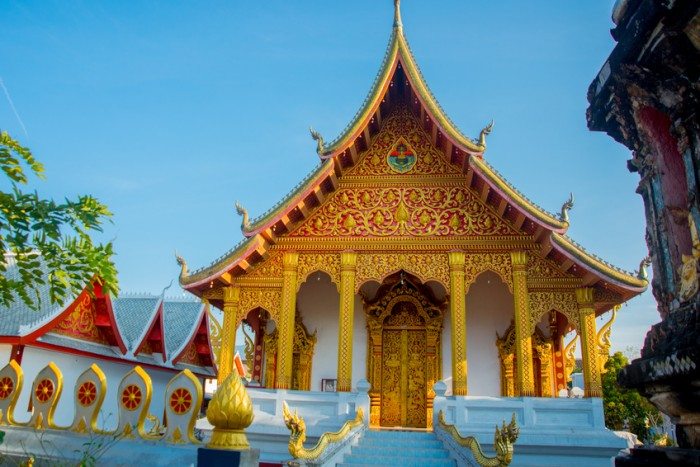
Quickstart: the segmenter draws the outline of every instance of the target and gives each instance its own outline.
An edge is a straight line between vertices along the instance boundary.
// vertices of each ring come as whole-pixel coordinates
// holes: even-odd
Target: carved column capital
[[[511,258],[511,262],[514,270],[524,270],[527,264],[527,253],[524,251],[510,251]]]
[[[357,263],[357,253],[353,251],[344,251],[340,253],[340,259],[341,271],[355,271]]]
[[[450,271],[464,271],[465,264],[466,260],[466,254],[462,251],[449,251],[448,254],[448,259]]]
[[[283,271],[285,272],[292,271],[296,271],[298,265],[299,259],[299,253],[294,251],[288,251],[283,254],[282,263],[283,261]]]
[[[582,313],[589,310],[589,309],[593,310],[594,298],[593,299],[594,289],[592,288],[576,288],[575,292],[577,303],[579,304],[579,308]]]
[[[224,312],[227,312],[226,308],[229,307],[234,306],[234,307],[238,305],[240,301],[240,286],[228,286],[223,288],[223,292]]]

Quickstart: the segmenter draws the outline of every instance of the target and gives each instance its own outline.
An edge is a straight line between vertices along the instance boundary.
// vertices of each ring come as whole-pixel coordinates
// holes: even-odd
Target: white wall
[[[98,361],[94,358],[79,356],[27,346],[24,350],[21,367],[24,373],[24,385],[15,409],[15,417],[20,422],[28,421],[31,415],[28,411],[30,394],[33,381],[39,371],[52,361],[57,365],[64,378],[62,394],[57,405],[54,419],[56,424],[62,426],[67,426],[72,423],[74,414],[74,385],[79,375],[88,368],[92,363],[96,363],[106,375],[108,388],[99,419],[99,426],[108,429],[116,429],[118,417],[117,408],[117,396],[118,386],[124,375],[133,369],[135,365],[130,363],[120,363],[108,361]],[[168,371],[144,368],[151,378],[153,385],[153,390],[149,413],[156,415],[162,422],[164,407],[164,394],[167,383],[176,373]]]
[[[9,344],[0,344],[0,368],[5,366],[9,362],[11,354],[12,346]]]
[[[353,337],[352,370],[352,385],[354,391],[357,383],[360,379],[369,379],[367,373],[367,355],[368,341],[365,315],[361,297],[356,294],[354,308]]]
[[[317,331],[317,340],[313,355],[310,390],[316,391],[321,390],[321,379],[335,379],[337,375],[338,339],[339,293],[327,274],[320,272],[309,274],[307,281],[303,283],[297,295],[297,306],[305,326],[310,333]]]
[[[444,381],[447,386],[447,390],[446,395],[452,395],[452,357],[451,336],[452,332],[451,327],[451,316],[449,308],[444,312],[443,329],[441,339],[442,375],[441,380]]]
[[[513,296],[498,275],[489,271],[481,274],[469,288],[466,298],[467,361],[468,365],[468,394],[482,396],[500,396],[500,363],[496,341],[496,333],[502,336],[509,325],[514,315]]]

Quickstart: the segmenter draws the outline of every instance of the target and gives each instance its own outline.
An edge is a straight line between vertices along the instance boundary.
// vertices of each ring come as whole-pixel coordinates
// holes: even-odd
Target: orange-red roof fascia
[[[167,361],[166,349],[164,339],[163,304],[163,299],[160,299],[157,310],[148,326],[148,331],[144,335],[141,341],[133,354],[135,356],[139,354],[142,350],[156,326],[160,326],[160,336],[163,360]]]
[[[266,242],[262,237],[258,235],[257,240],[251,242],[248,248],[240,254],[232,262],[228,263],[213,273],[197,281],[186,284],[181,284],[184,289],[201,296],[201,292],[200,294],[195,293],[198,288],[202,286],[206,286],[214,280],[231,270],[239,263],[243,260],[249,258],[252,253],[264,247]]]
[[[114,335],[117,342],[119,348],[121,352],[125,355],[128,351],[118,327],[115,317],[112,303],[110,295],[103,295],[101,287],[100,288],[100,293],[104,298],[110,324],[110,327]]]

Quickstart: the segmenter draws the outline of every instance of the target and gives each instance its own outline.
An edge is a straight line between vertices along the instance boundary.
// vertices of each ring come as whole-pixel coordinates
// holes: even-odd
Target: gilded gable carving
[[[479,200],[465,187],[408,187],[378,188],[346,188],[339,191],[298,229],[289,236],[296,237],[317,237],[344,236],[361,237],[374,236],[378,237],[395,236],[470,236],[493,235],[516,235],[520,234],[512,226],[502,220]]]
[[[573,291],[543,291],[541,292],[529,292],[530,318],[530,334],[535,331],[535,326],[542,316],[552,310],[556,310],[566,316],[569,322],[575,329],[579,329],[579,320],[578,305]]]
[[[528,278],[570,278],[574,276],[563,273],[556,265],[554,262],[540,257],[535,254],[529,254],[527,257],[527,270]]]
[[[380,282],[388,275],[400,270],[404,270],[418,277],[424,283],[429,280],[437,280],[449,291],[449,266],[446,254],[362,254],[358,256],[356,270],[356,286],[358,290],[361,285],[369,280]]]
[[[297,273],[298,273],[298,286],[300,287],[306,280],[310,274],[316,271],[322,271],[328,274],[334,284],[340,285],[340,259],[339,255],[334,253],[329,254],[315,253],[313,254],[302,254],[299,256]]]
[[[236,321],[238,323],[244,319],[251,310],[259,307],[264,309],[269,312],[272,318],[279,323],[279,314],[281,299],[281,290],[277,289],[250,287],[245,287],[241,289],[238,309],[239,311]]]
[[[480,274],[486,271],[491,271],[497,274],[508,287],[509,291],[513,294],[512,267],[510,253],[479,253],[477,254],[467,254],[465,257],[465,281],[467,288],[474,282]]]
[[[282,278],[282,253],[276,253],[268,258],[261,264],[245,276],[246,278],[255,279],[261,279]]]
[[[415,154],[415,162],[407,173],[428,175],[439,174],[457,174],[462,173],[446,160],[444,154],[433,146],[430,136],[421,128],[419,120],[405,108],[396,111],[384,120],[381,130],[372,140],[370,146],[353,170],[348,173],[352,175],[397,175],[397,172],[387,160],[401,138]]]

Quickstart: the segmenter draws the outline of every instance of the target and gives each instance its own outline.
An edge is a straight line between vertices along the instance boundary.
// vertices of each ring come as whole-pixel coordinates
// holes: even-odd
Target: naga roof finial
[[[181,280],[186,277],[188,276],[188,269],[187,264],[184,258],[177,253],[177,251],[175,251],[175,255],[177,264],[181,266],[180,279]]]
[[[637,278],[641,279],[642,280],[648,280],[648,274],[647,269],[651,264],[651,257],[647,256],[640,262],[638,271],[637,272]]]
[[[479,136],[478,145],[485,150],[486,146],[486,136],[490,134],[492,131],[494,125],[494,121],[492,119],[491,122],[482,129]]]
[[[316,151],[319,157],[323,158],[325,151],[325,144],[324,139],[321,134],[313,129],[313,127],[310,127],[309,130],[312,138],[317,142],[317,146]]]
[[[238,215],[242,216],[241,227],[241,231],[244,232],[250,227],[249,216],[247,210],[237,201],[235,204],[236,212],[237,210]]]
[[[393,23],[394,28],[402,28],[402,25],[400,9],[400,0],[394,0],[394,25]]]
[[[563,222],[569,223],[569,212],[574,206],[574,196],[571,192],[569,199],[562,205],[559,217],[559,220]]]

